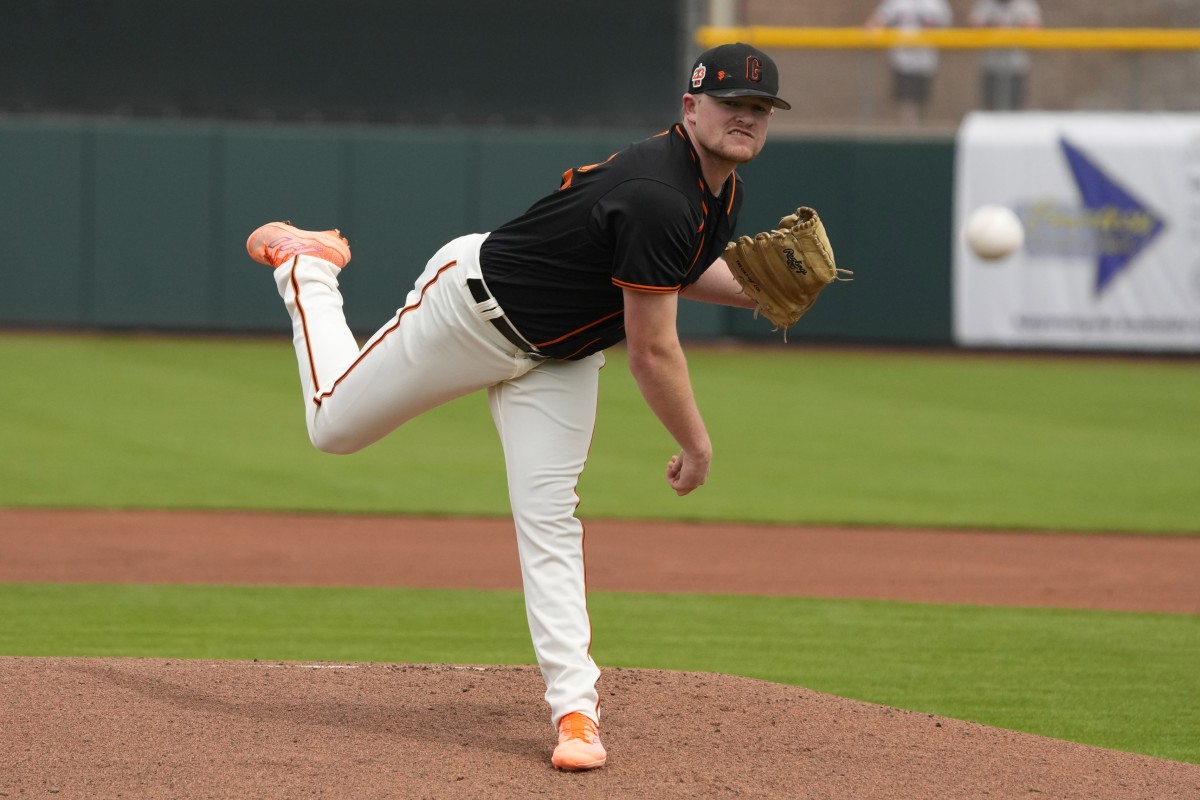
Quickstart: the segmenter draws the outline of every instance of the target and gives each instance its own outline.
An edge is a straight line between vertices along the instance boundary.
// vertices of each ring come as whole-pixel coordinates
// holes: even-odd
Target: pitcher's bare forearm
[[[678,494],[686,494],[706,482],[712,456],[712,445],[694,397],[686,360],[676,330],[677,297],[673,294],[653,294],[626,290],[625,307],[629,368],[647,404],[679,445],[681,451],[668,465],[667,481]]]
[[[724,258],[719,258],[701,276],[695,283],[682,290],[681,296],[690,300],[742,308],[754,308],[756,304],[753,298],[746,293],[734,278]]]

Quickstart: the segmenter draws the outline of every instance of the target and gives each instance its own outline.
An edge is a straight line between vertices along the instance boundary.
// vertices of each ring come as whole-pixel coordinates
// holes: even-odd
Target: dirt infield
[[[275,798],[499,798],[565,794],[581,798],[763,797],[768,798],[1200,798],[1200,767],[1116,752],[822,695],[802,688],[709,674],[607,669],[601,682],[610,765],[592,774],[559,775],[548,764],[552,738],[536,669],[528,667],[217,662],[116,659],[0,658],[0,797]],[[592,590],[696,591],[1200,613],[1200,538],[975,533],[596,522],[587,525],[588,577]],[[0,510],[0,581],[78,581],[515,588],[520,584],[510,524],[504,520],[360,518],[257,514]]]

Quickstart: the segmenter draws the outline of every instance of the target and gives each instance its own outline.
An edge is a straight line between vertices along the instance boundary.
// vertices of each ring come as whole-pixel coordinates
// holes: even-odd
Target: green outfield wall
[[[285,331],[289,325],[269,279],[244,253],[245,236],[261,222],[285,218],[303,227],[338,226],[351,238],[355,262],[342,279],[348,318],[355,330],[369,333],[394,313],[429,256],[449,237],[495,227],[556,187],[563,170],[597,161],[652,131],[302,125],[29,117],[0,119],[0,215],[9,234],[0,268],[0,326],[84,329],[258,332]],[[739,232],[753,234],[801,203],[818,208],[831,235],[840,265],[855,271],[855,282],[833,286],[790,338],[867,343],[949,344],[951,340],[951,229],[954,145],[951,137],[923,139],[829,136],[773,139],[760,159],[741,169],[747,188]],[[692,339],[777,337],[766,322],[731,309],[684,303],[680,330]]]

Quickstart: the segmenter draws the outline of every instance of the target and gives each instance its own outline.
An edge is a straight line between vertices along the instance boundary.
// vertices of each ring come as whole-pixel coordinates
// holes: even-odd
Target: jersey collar
[[[727,206],[732,207],[733,196],[736,191],[737,173],[735,169],[721,188],[720,192],[712,193],[704,178],[700,165],[700,158],[692,142],[688,136],[682,124],[677,122],[672,129],[672,135],[679,137],[686,146],[693,165],[699,186],[704,197],[714,196],[718,198],[725,198]]]

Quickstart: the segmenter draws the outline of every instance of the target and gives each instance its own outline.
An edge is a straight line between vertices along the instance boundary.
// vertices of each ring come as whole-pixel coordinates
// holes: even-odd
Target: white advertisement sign
[[[973,113],[965,119],[956,142],[953,286],[955,340],[963,346],[1200,352],[1200,114]],[[973,252],[961,234],[972,211],[984,205],[1000,205],[1015,211],[1024,226],[1024,244],[1005,258],[985,260]]]

